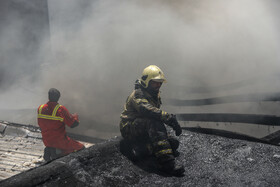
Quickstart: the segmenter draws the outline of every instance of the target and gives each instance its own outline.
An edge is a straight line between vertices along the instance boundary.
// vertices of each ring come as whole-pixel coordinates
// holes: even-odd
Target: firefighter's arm
[[[161,115],[162,111],[158,108],[155,107],[149,103],[147,99],[143,98],[133,98],[132,101],[132,103],[135,109],[142,115],[147,117],[154,118],[159,120],[161,119]]]
[[[74,128],[78,126],[79,124],[79,117],[77,113],[76,113],[72,114],[72,115],[75,120],[74,122],[70,127],[70,128]]]
[[[164,114],[163,115],[163,119],[164,123],[171,127],[172,127],[175,132],[176,136],[177,136],[181,135],[182,131],[182,129],[176,117],[176,115],[166,113]]]
[[[177,120],[176,116],[172,114],[168,114],[168,113],[160,109],[153,106],[144,98],[134,98],[133,101],[134,106],[138,112],[145,116],[153,118],[160,120],[169,126],[172,127],[176,134],[176,136],[179,136],[182,132],[181,126],[180,125]]]
[[[63,110],[62,112],[64,120],[64,123],[71,128],[73,128],[79,125],[79,118],[78,114],[74,113],[75,114],[71,114],[66,107],[63,106],[62,108]]]

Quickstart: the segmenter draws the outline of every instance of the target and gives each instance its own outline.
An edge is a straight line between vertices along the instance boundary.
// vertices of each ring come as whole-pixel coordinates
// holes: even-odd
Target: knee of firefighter
[[[131,132],[130,128],[131,128],[129,123],[128,122],[126,123],[124,125],[123,124],[121,129],[120,127],[120,131],[123,138],[128,139],[129,139],[131,133],[130,130]]]
[[[155,140],[160,138],[161,139],[167,139],[168,135],[167,136],[167,132],[164,126],[164,128],[157,128],[159,127],[155,125],[151,125],[149,128],[148,133],[151,138],[155,139]]]
[[[153,142],[152,146],[153,144],[153,149],[154,149],[153,151],[156,157],[163,157],[161,156],[165,157],[167,155],[172,155],[173,153],[173,151],[169,143],[166,139],[164,139],[159,141]]]
[[[149,131],[149,136],[152,143],[153,141],[154,145],[156,142],[156,145],[158,141],[159,142],[167,140],[168,138],[165,133],[159,132],[154,132],[152,135]],[[168,142],[167,142],[168,144],[170,143]]]

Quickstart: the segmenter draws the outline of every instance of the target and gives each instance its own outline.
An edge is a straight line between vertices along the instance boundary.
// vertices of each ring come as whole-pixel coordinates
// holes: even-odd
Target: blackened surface
[[[273,138],[269,138],[269,136],[262,138],[257,138],[243,134],[232,132],[224,130],[208,128],[194,127],[182,127],[183,129],[194,132],[209,134],[225,137],[230,138],[244,140],[255,142],[257,142],[269,144],[278,145],[278,141],[277,143],[275,137],[276,136],[278,135],[278,139],[280,135],[280,132],[274,134]]]
[[[33,186],[130,186],[270,186],[279,186],[280,162],[280,148],[277,146],[234,139],[230,139],[213,135],[201,134],[188,131],[184,131],[180,138],[181,144],[179,148],[181,153],[178,159],[185,167],[186,171],[184,177],[177,177],[167,176],[156,171],[151,158],[141,162],[133,163],[120,153],[119,148],[119,138],[113,139],[107,142],[101,143],[84,150],[59,159],[45,165],[23,173],[0,182],[0,186],[16,186],[20,185]]]

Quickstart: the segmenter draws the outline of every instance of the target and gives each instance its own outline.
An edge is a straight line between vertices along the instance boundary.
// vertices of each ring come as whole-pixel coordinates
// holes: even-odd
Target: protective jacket
[[[177,120],[175,115],[166,112],[160,109],[161,104],[161,100],[158,89],[155,89],[155,84],[150,84],[152,81],[161,83],[166,81],[162,71],[156,65],[151,65],[144,69],[141,79],[137,80],[135,84],[135,88],[126,101],[123,112],[121,113],[120,130],[122,136],[129,146],[124,149],[131,150],[132,155],[138,157],[145,156],[141,153],[147,152],[152,153],[156,158],[159,168],[164,171],[171,173],[178,173],[180,174],[184,172],[184,168],[175,166],[175,156],[178,156],[177,149],[179,145],[179,141],[169,137],[165,125],[166,124],[173,128],[177,136],[181,135],[182,130]],[[147,150],[149,151],[142,151]]]
[[[41,129],[42,136],[44,145],[47,147],[53,147],[59,149],[61,149],[64,155],[81,149],[85,146],[82,144],[70,138],[66,135],[65,124],[69,126],[69,127],[73,127],[74,125],[78,124],[78,117],[79,116],[70,114],[66,107],[60,105],[56,102],[50,102],[50,101],[45,104],[39,106],[38,111],[38,124]]]
[[[135,84],[135,88],[128,98],[127,97],[126,103],[124,106],[124,110],[121,115],[120,131],[121,130],[122,132],[123,127],[124,127],[129,123],[133,121],[137,118],[150,118],[161,121],[166,121],[169,116],[168,113],[160,109],[161,104],[162,104],[160,95],[159,94],[155,95],[151,95],[147,90],[143,88],[139,80],[137,80]]]
[[[170,115],[168,113],[160,109],[161,103],[161,99],[159,93],[155,94],[148,93],[148,90],[141,85],[140,81],[136,81],[135,89],[127,99],[124,106],[124,110],[121,115],[120,128],[121,133],[125,140],[127,140],[130,142],[139,142],[148,140],[152,145],[152,151],[156,157],[160,165],[169,161],[173,161],[174,159],[172,148],[169,142],[167,132],[164,123]]]

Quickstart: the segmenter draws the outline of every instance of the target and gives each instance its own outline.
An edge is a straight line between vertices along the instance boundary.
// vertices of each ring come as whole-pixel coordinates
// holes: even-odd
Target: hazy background
[[[141,76],[143,69],[150,64],[158,65],[165,73],[168,83],[162,86],[162,98],[192,99],[248,93],[275,92],[280,90],[279,80],[280,72],[280,40],[279,36],[280,26],[279,12],[280,4],[277,0],[237,0],[233,1],[215,0],[210,1],[202,0],[179,0],[175,1],[159,0],[147,1],[109,0],[105,1],[97,0],[93,1],[87,0],[51,0],[39,2],[19,0],[0,7],[6,7],[6,14],[1,18],[0,41],[0,119],[23,123],[36,124],[36,108],[47,101],[47,92],[50,87],[54,87],[60,90],[62,95],[59,103],[66,106],[72,112],[80,113],[81,126],[73,130],[86,135],[108,137],[119,134],[118,129],[119,118],[124,102],[134,87],[134,81]],[[279,115],[279,102],[274,103],[245,103],[199,107],[178,107],[163,105],[164,109],[171,113],[216,112],[271,114]],[[244,81],[249,83],[245,86],[240,86],[224,89],[218,89],[223,86]],[[25,9],[14,13],[7,13],[11,6],[15,10]],[[20,114],[13,109],[22,109]]]

